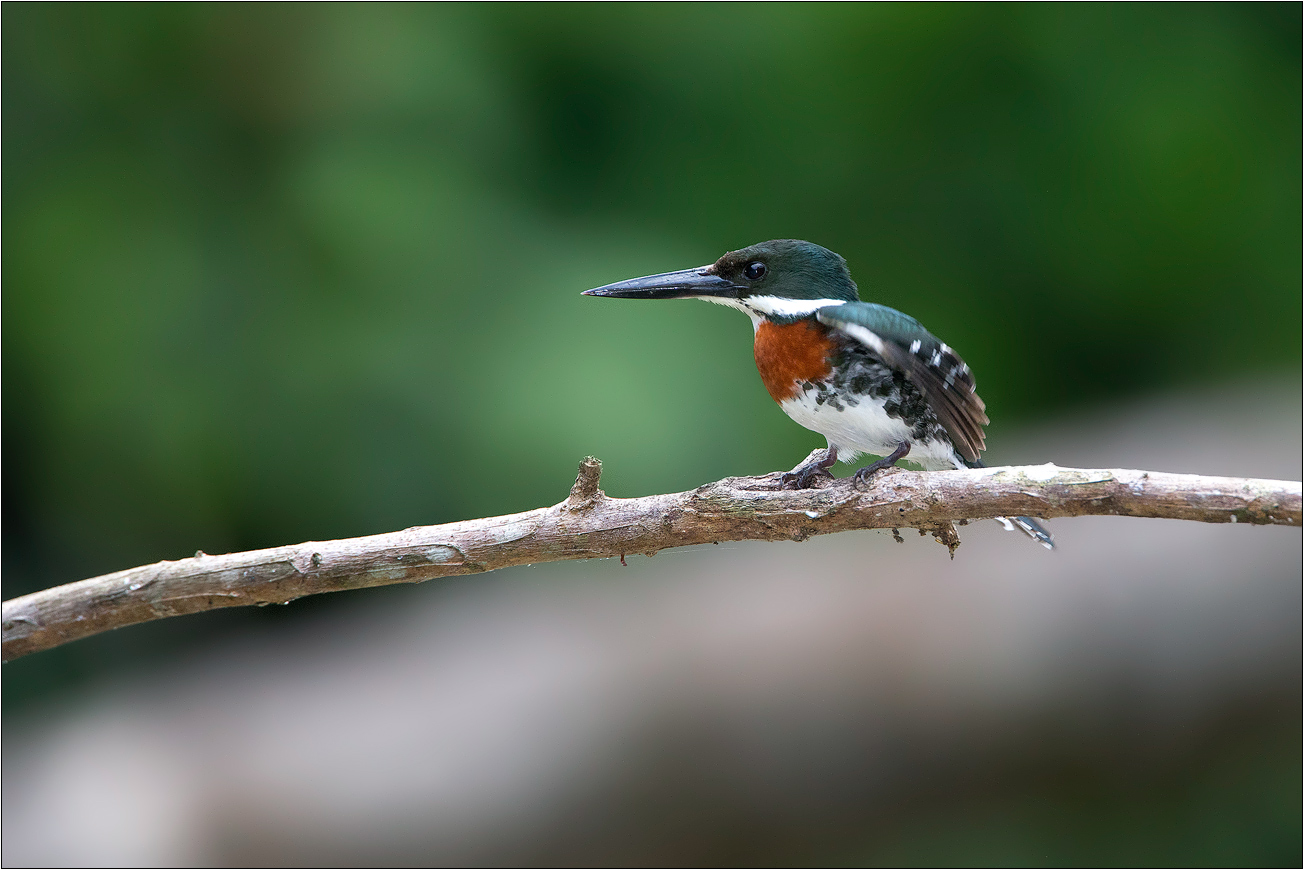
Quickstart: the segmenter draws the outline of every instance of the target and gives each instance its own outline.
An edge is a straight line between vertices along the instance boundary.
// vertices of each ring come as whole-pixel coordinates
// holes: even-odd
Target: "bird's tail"
[[[1011,518],[1001,517],[994,518],[1008,530],[1018,529],[1043,546],[1050,550],[1055,549],[1054,539],[1048,530],[1036,519],[1024,516]],[[985,464],[980,460],[970,461],[962,460],[968,468],[986,468]]]

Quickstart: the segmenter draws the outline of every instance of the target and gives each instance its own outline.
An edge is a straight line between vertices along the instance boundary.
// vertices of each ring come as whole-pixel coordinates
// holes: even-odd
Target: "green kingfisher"
[[[627,280],[584,291],[584,295],[636,299],[696,298],[745,312],[754,324],[754,359],[768,393],[795,422],[826,437],[826,452],[782,476],[784,486],[807,487],[839,461],[851,462],[864,453],[883,457],[854,473],[857,484],[906,457],[928,470],[984,467],[979,457],[985,446],[983,427],[990,422],[970,369],[952,348],[932,335],[916,319],[886,306],[862,301],[843,257],[808,241],[782,239],[763,242],[725,254],[710,265]],[[1009,530],[1016,526],[1051,550],[1054,538],[1033,517],[998,518]]]

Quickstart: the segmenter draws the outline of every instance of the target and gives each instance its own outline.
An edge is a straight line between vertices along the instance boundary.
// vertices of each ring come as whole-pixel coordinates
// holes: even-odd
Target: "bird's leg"
[[[830,445],[825,454],[824,458],[810,461],[789,472],[782,473],[780,481],[782,486],[786,487],[792,484],[798,489],[809,488],[813,479],[819,475],[831,476],[829,469],[837,462],[837,447]]]
[[[884,457],[867,466],[860,468],[854,475],[855,483],[864,484],[878,471],[894,466],[896,462],[909,454],[911,447],[910,441],[902,440],[890,455]]]

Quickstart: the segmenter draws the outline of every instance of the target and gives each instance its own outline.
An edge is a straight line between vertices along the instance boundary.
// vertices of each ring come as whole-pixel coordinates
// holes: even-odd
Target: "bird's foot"
[[[909,441],[901,441],[892,453],[868,465],[857,470],[853,477],[855,484],[864,485],[868,483],[874,474],[885,469],[893,467],[897,461],[909,454],[911,446]]]
[[[784,488],[791,487],[797,489],[811,488],[817,479],[824,478],[830,479],[834,477],[828,469],[837,461],[837,453],[836,448],[830,447],[822,458],[809,460],[791,471],[783,473],[780,477],[780,485]]]
[[[789,472],[783,473],[780,478],[781,485],[785,488],[803,489],[810,488],[816,479],[823,478],[831,479],[833,475],[827,469],[822,467],[817,463],[812,463]]]

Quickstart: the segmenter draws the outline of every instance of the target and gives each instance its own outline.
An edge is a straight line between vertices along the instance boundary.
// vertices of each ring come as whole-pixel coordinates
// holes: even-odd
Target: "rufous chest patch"
[[[798,395],[801,382],[823,381],[830,373],[833,347],[828,328],[812,319],[803,319],[790,324],[775,324],[764,320],[755,332],[754,355],[758,370],[769,393],[775,401],[781,403]]]

